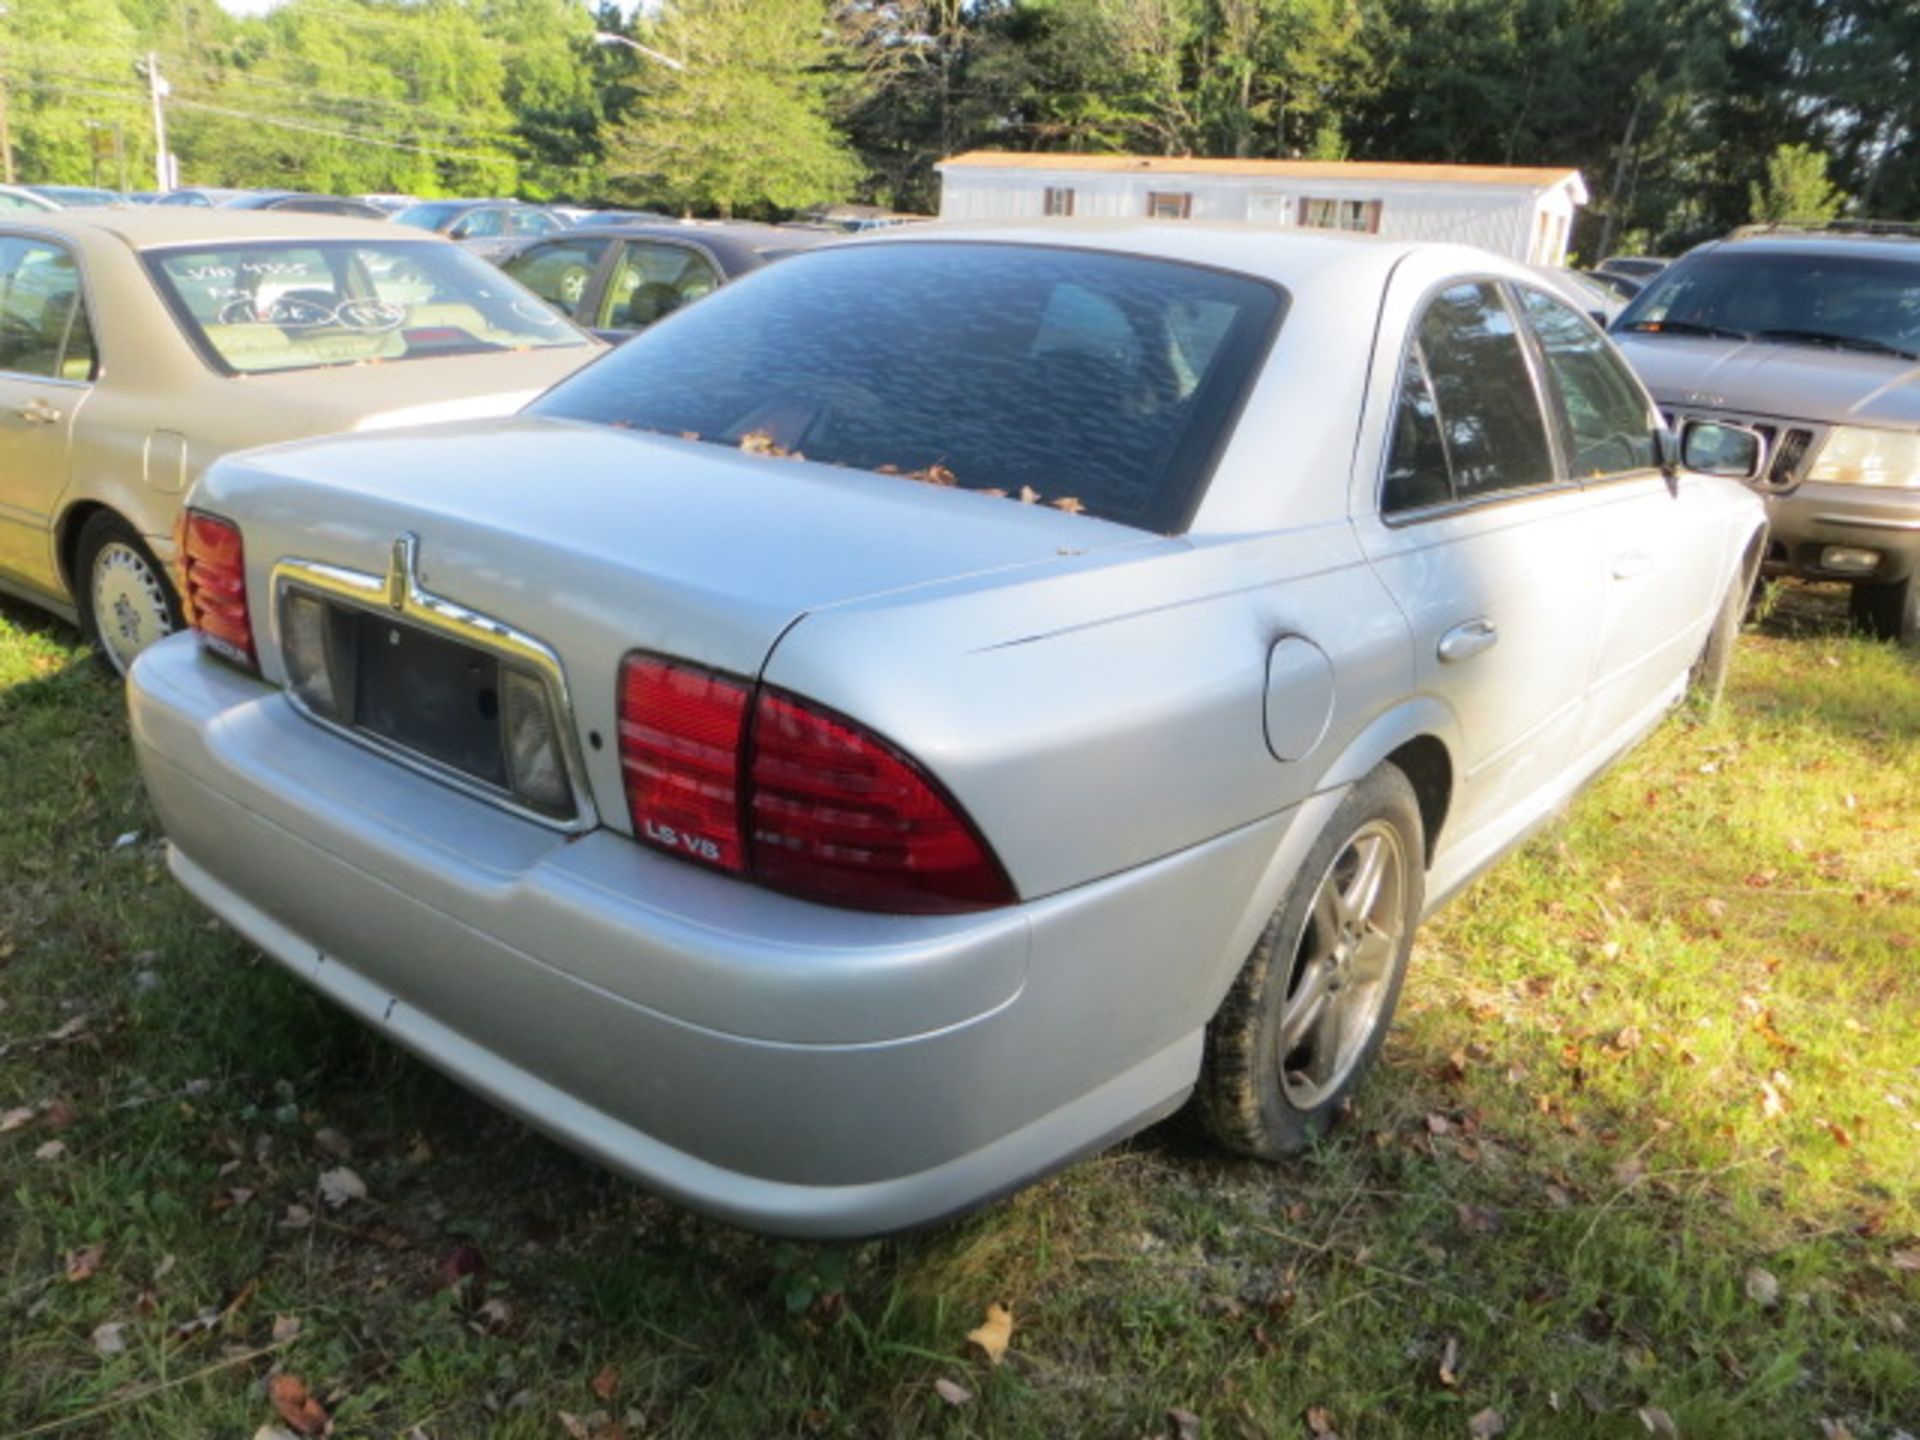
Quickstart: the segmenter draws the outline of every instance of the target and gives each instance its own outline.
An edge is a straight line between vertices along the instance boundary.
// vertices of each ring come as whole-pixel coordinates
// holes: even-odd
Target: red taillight
[[[763,691],[757,701],[752,745],[750,813],[754,877],[771,887],[831,904],[901,913],[944,913],[988,908],[1015,900],[1009,881],[965,817],[914,761],[855,724],[778,693]]]
[[[622,667],[620,726],[622,764],[634,833],[649,844],[819,903],[894,913],[956,913],[1013,903],[1018,899],[1004,871],[958,807],[912,759],[853,722],[792,697],[690,666],[634,655]]]
[[[255,670],[257,663],[248,611],[243,543],[239,528],[229,521],[197,510],[184,511],[179,537],[180,590],[184,616],[207,647],[236,663]]]
[[[738,873],[744,866],[738,787],[740,741],[747,710],[748,690],[744,685],[704,670],[644,656],[629,656],[622,666],[619,728],[625,787],[634,831],[639,838],[680,855]]]

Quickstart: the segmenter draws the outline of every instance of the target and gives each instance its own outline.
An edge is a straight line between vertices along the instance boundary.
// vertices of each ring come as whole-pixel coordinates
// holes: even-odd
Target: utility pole
[[[150,51],[147,56],[145,69],[148,81],[156,149],[156,190],[163,194],[172,188],[171,169],[167,143],[163,99],[170,89],[161,75],[157,53]]]
[[[4,174],[4,183],[11,184],[15,182],[15,172],[11,139],[8,103],[9,99],[5,75],[0,73],[0,169]],[[0,4],[0,18],[4,18],[8,12],[6,4]]]

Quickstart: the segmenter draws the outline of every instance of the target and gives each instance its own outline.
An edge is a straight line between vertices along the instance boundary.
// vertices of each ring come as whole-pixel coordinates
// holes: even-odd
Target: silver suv
[[[1729,419],[1758,428],[1769,441],[1770,459],[1756,487],[1767,497],[1771,527],[1767,572],[1851,583],[1853,618],[1874,634],[1920,647],[1920,401],[1920,227],[1838,222],[1826,227],[1753,227],[1694,249],[1651,281],[1614,322],[1613,334],[1673,425],[1689,418]]]

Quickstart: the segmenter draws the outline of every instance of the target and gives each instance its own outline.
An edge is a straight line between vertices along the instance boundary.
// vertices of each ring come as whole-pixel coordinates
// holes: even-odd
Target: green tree
[[[1822,221],[1838,216],[1847,198],[1828,178],[1828,156],[1808,146],[1791,144],[1778,146],[1766,162],[1767,181],[1750,185],[1750,218],[1757,222]]]
[[[139,56],[137,32],[112,0],[8,0],[0,21],[0,82],[4,83],[15,177],[27,183],[91,183],[95,175],[97,137],[110,143],[114,126],[118,126],[132,179],[153,174],[152,151],[141,80],[133,68]],[[103,163],[98,176],[103,183],[118,183],[111,163]]]
[[[679,63],[656,62],[639,73],[633,111],[606,142],[610,183],[631,199],[727,216],[793,210],[846,197],[863,176],[859,159],[834,125],[833,107],[851,64],[822,0],[679,0],[668,4],[646,37],[648,45]]]

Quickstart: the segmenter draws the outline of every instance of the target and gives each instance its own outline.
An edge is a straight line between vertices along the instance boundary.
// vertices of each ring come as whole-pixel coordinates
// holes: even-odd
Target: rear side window
[[[1498,286],[1490,282],[1465,282],[1442,291],[1429,304],[1420,321],[1403,372],[1382,500],[1384,512],[1513,492],[1551,483],[1555,477],[1553,456],[1519,334]],[[1435,431],[1447,466],[1448,495],[1438,495],[1434,438]],[[1418,368],[1426,382],[1425,388],[1410,384],[1407,371]],[[1430,421],[1420,407],[1431,406]]]
[[[1597,329],[1571,307],[1534,289],[1518,290],[1527,319],[1545,357],[1562,416],[1572,476],[1583,478],[1650,469],[1656,464],[1652,416],[1643,393],[1621,359]]]
[[[0,370],[39,377],[84,381],[93,379],[95,369],[93,345],[75,260],[61,247],[45,242],[11,238],[0,242]]]
[[[500,268],[543,299],[570,315],[583,299],[589,284],[611,242],[603,238],[580,238],[553,241],[530,247],[500,263]]]
[[[1168,261],[1044,246],[914,242],[813,250],[756,272],[637,338],[536,401],[533,412],[647,430],[1021,497],[1164,533],[1186,528],[1243,395],[1284,312],[1284,292],[1261,280]]]

